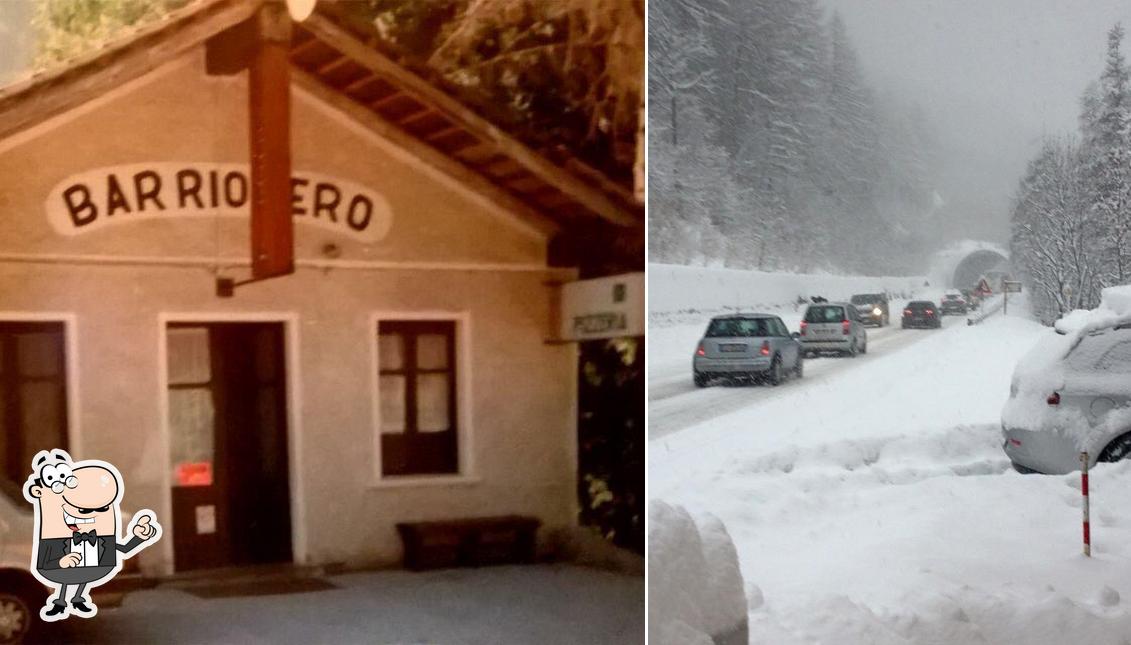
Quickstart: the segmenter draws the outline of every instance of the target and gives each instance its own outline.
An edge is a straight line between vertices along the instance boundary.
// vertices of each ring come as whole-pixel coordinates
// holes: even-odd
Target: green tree
[[[551,147],[563,144],[611,176],[628,177],[637,158],[637,133],[643,94],[644,58],[643,0],[432,0],[364,0],[334,6],[358,29],[365,30],[422,69],[438,73],[453,91],[493,122],[507,127],[537,147]]]
[[[32,21],[37,40],[35,66],[42,68],[81,55],[122,34],[127,28],[139,26],[160,18],[187,4],[189,0],[40,0],[36,3]]]

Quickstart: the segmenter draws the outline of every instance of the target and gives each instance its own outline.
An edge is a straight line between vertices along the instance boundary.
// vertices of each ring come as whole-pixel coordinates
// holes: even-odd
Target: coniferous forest
[[[938,246],[923,237],[923,222],[937,210],[940,199],[931,182],[937,160],[931,129],[913,102],[881,97],[869,84],[840,16],[827,13],[818,0],[674,0],[649,6],[649,224],[651,261],[687,264],[712,263],[737,268],[802,271],[838,271],[865,274],[921,271],[923,253]]]
[[[1131,283],[1131,99],[1131,73],[1121,49],[1125,33],[1119,24],[1108,31],[1106,61],[1098,79],[1087,86],[1080,100],[1079,136],[1068,135],[1046,139],[1038,154],[1032,159],[1017,191],[1012,214],[1011,256],[1030,290],[1034,312],[1049,323],[1068,311],[1098,307],[1102,287]]]

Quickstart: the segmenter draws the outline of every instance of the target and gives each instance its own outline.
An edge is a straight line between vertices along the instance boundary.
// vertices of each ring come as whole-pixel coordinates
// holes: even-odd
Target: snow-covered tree
[[[1091,188],[1080,146],[1072,139],[1046,141],[1037,157],[1030,163],[1016,195],[1012,220],[1011,254],[1030,286],[1035,313],[1049,323],[1072,309],[1093,308],[1098,305],[1105,269],[1105,259],[1099,251],[1104,243],[1103,219],[1100,214],[1089,206]]]
[[[1131,280],[1131,81],[1128,68],[1120,48],[1124,35],[1121,25],[1116,24],[1109,32],[1105,66],[1097,86],[1086,93],[1082,102],[1083,113],[1081,117],[1084,140],[1084,161],[1091,190],[1090,206],[1099,216],[1108,229],[1110,242],[1105,251],[1109,271],[1104,281],[1123,285]]]
[[[1080,101],[1080,143],[1070,140],[1048,141],[1030,164],[1018,190],[1013,210],[1011,243],[1014,263],[1019,266],[1033,293],[1036,311],[1048,323],[1071,309],[1097,307],[1103,287],[1131,282],[1131,173],[1131,74],[1120,49],[1125,32],[1118,23],[1107,34],[1107,57],[1100,78],[1085,89]]]
[[[896,108],[879,109],[840,18],[826,21],[819,0],[656,0],[649,3],[650,214],[652,259],[679,262],[668,250],[690,243],[705,261],[724,261],[728,266],[763,269],[884,271],[894,261],[912,271],[920,257],[915,246],[904,243],[930,203],[928,136],[909,140],[926,128],[895,127],[892,121],[914,121]],[[706,226],[700,235],[688,234],[686,228]],[[900,161],[892,161],[890,151],[897,151]],[[706,212],[688,212],[688,204]]]

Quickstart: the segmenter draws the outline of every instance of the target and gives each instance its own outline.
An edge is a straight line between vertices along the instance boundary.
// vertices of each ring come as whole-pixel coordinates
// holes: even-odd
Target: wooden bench
[[[414,570],[513,563],[534,562],[536,533],[541,523],[537,518],[513,515],[423,522],[400,523],[396,525],[404,547],[404,563],[406,568]]]

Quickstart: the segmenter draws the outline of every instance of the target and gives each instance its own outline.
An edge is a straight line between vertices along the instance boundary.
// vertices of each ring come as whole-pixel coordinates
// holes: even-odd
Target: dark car
[[[890,320],[888,300],[886,295],[882,293],[856,294],[851,297],[850,302],[856,309],[862,321],[866,324],[873,324],[882,327],[888,325]]]
[[[935,303],[928,301],[910,301],[903,310],[901,325],[902,329],[915,328],[941,328],[941,314]]]
[[[964,315],[968,312],[967,302],[960,292],[947,292],[944,296],[939,305],[943,315],[953,314]]]

